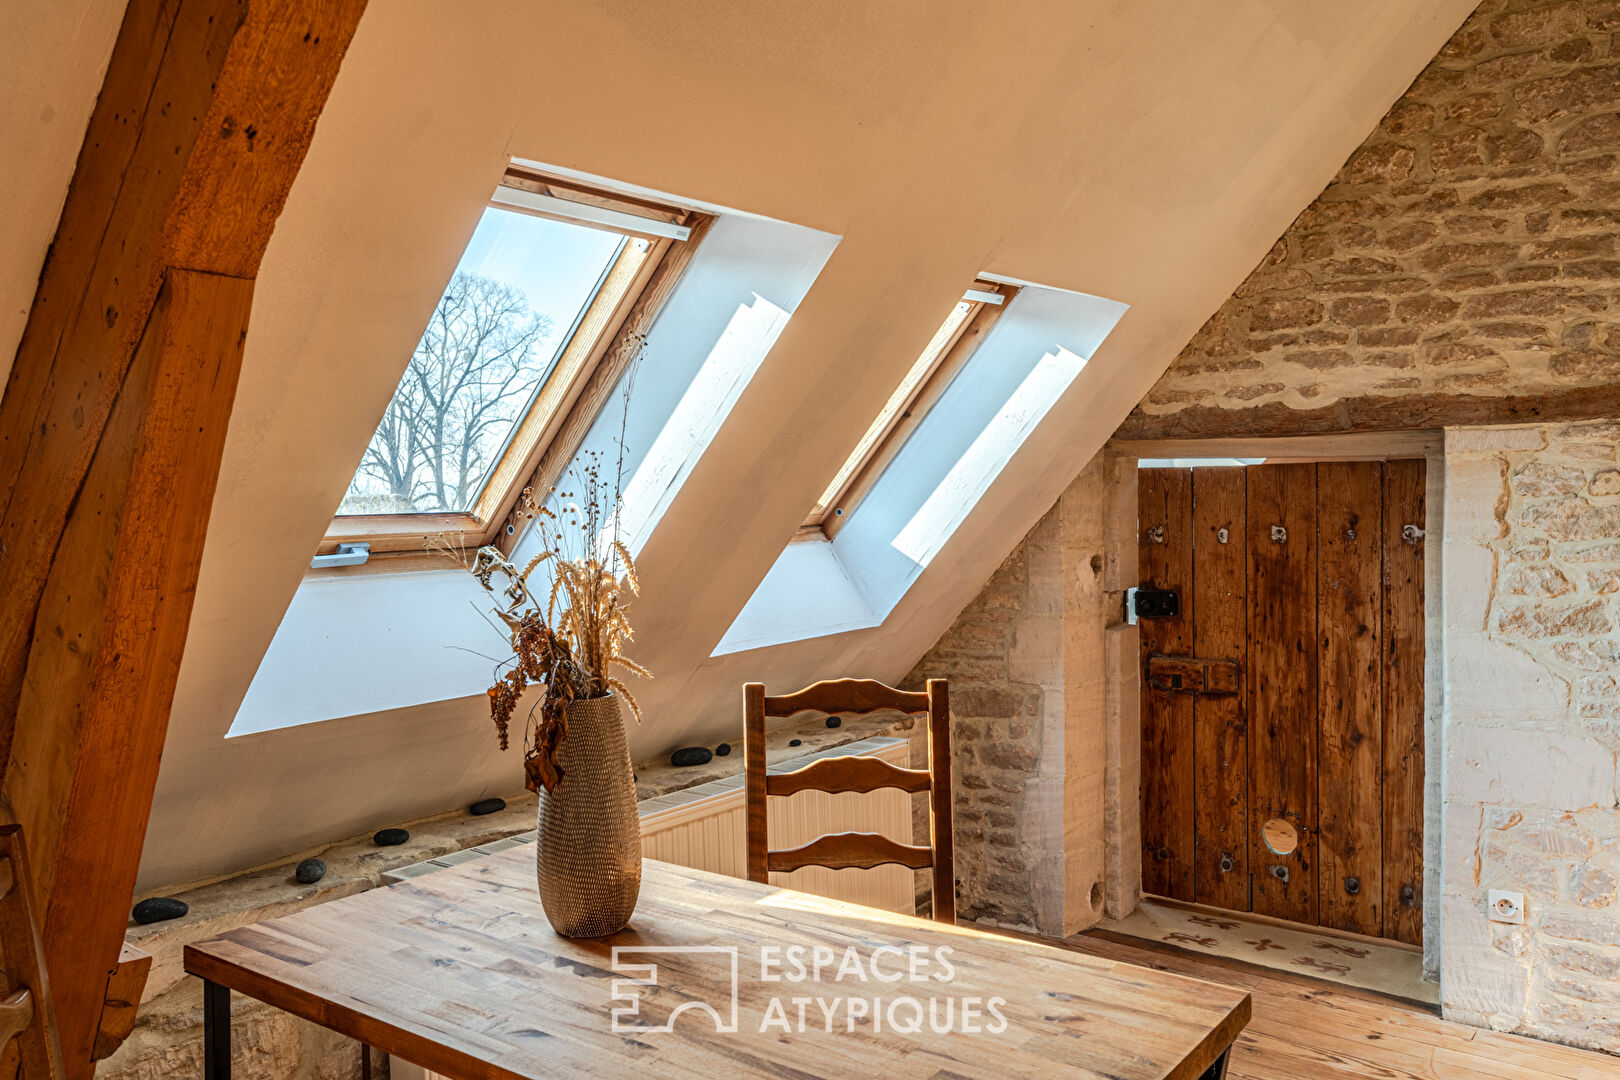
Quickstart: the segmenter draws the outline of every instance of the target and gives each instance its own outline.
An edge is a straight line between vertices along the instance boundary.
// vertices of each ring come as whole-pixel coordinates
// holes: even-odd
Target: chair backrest
[[[928,680],[926,692],[902,691],[872,680],[845,679],[818,682],[793,694],[768,698],[762,683],[746,683],[743,694],[746,805],[747,866],[749,879],[765,883],[770,872],[787,872],[811,865],[832,868],[868,868],[893,863],[916,869],[932,868],[932,916],[939,921],[955,923],[952,824],[950,730],[947,680]],[[812,711],[858,715],[883,710],[928,717],[929,768],[905,769],[877,759],[852,756],[823,758],[791,773],[767,774],[765,718]],[[930,845],[906,845],[877,833],[841,833],[825,835],[797,848],[775,851],[768,846],[767,796],[787,796],[803,790],[864,793],[891,787],[910,793],[930,793]]]
[[[20,825],[0,825],[0,958],[3,962],[3,986],[0,990],[0,1060],[19,1060],[22,1080],[59,1080],[64,1071],[38,925],[32,910],[33,890]]]

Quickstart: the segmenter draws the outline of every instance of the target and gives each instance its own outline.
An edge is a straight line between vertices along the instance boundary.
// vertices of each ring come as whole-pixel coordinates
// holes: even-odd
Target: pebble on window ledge
[[[699,766],[707,764],[711,761],[714,755],[707,747],[693,747],[680,748],[671,755],[670,764],[676,767],[684,767]]]
[[[152,897],[137,903],[132,910],[132,917],[138,923],[145,925],[183,917],[189,912],[189,907],[185,902],[169,897]]]

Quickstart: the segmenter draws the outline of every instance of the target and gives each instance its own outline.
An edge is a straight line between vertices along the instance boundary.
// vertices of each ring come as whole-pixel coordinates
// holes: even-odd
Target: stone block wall
[[[1620,816],[1616,769],[1620,738],[1620,421],[1447,431],[1445,568],[1446,684],[1441,982],[1443,1009],[1453,1019],[1609,1051],[1620,1050]],[[1487,892],[1496,887],[1525,893],[1524,925],[1493,924],[1486,919]]]
[[[1485,0],[1249,276],[1201,329],[1120,430],[1127,437],[1187,434],[1343,430],[1348,424],[1393,428],[1504,422],[1503,397],[1531,403],[1520,417],[1605,416],[1590,389],[1612,403],[1620,373],[1620,208],[1620,4],[1610,0]]]
[[[1105,571],[1107,546],[1099,510],[1117,484],[1111,463],[1100,454],[1010,555],[971,604],[901,684],[919,688],[931,676],[950,679],[955,790],[955,852],[959,918],[1063,937],[1096,923],[1110,899],[1116,853],[1109,851],[1105,808],[1111,757],[1107,668],[1109,622],[1119,622],[1120,593]]]
[[[1027,617],[1038,620],[1039,597],[1031,599],[1030,564],[1056,548],[1056,511],[1048,514],[1010,554],[985,587],[901,685],[918,689],[929,677],[950,679],[954,768],[957,793],[954,810],[958,919],[986,922],[1031,931],[1035,930],[1034,873],[1041,856],[1024,834],[1025,808],[1040,755],[1046,691],[1041,672],[1019,671],[1015,678],[1012,657],[1019,625]]]

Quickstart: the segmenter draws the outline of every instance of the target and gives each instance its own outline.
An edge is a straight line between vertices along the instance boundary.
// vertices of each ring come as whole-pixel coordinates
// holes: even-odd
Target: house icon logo
[[[738,997],[739,963],[737,946],[696,945],[688,946],[614,946],[611,963],[615,972],[629,977],[612,980],[612,999],[629,1003],[612,1009],[612,1030],[616,1033],[648,1033],[671,1032],[678,1018],[686,1012],[706,1013],[718,1033],[735,1033],[738,1029]],[[712,989],[712,1000],[684,1000],[659,1021],[656,1015],[643,1015],[642,1004],[655,1004],[659,996],[655,993],[644,995],[640,988],[668,987],[671,983],[660,984],[660,958],[668,967],[691,973],[695,967],[702,969],[701,984]],[[680,997],[690,998],[690,987],[681,987]],[[662,1013],[656,1007],[648,1012]]]

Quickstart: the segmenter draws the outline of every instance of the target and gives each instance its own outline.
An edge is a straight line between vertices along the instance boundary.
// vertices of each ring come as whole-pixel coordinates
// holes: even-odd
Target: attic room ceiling
[[[7,210],[0,218],[0,384],[9,373],[90,116],[120,24],[125,0],[10,0],[0,12],[0,97],[7,107],[0,114],[0,150],[7,165],[28,165],[0,169],[0,202]]]
[[[430,0],[394,0],[365,14],[265,258],[142,870],[146,885],[196,878],[290,852],[313,842],[517,787],[518,761],[493,750],[481,699],[441,702],[226,740],[225,735],[419,334],[508,158],[522,157],[835,234],[843,238],[642,551],[637,654],[659,677],[637,691],[649,720],[635,735],[635,755],[733,734],[737,683],[797,684],[828,673],[898,678],[934,640],[1147,389],[1467,15],[1472,3],[1237,3],[1031,4],[1016,13],[981,3],[854,5],[461,4],[453,20]],[[981,271],[1111,299],[1131,308],[1091,360],[1092,376],[1061,398],[881,628],[711,659],[709,655],[963,288]],[[33,280],[23,255],[7,249],[5,273]],[[77,42],[92,90],[94,41]]]

